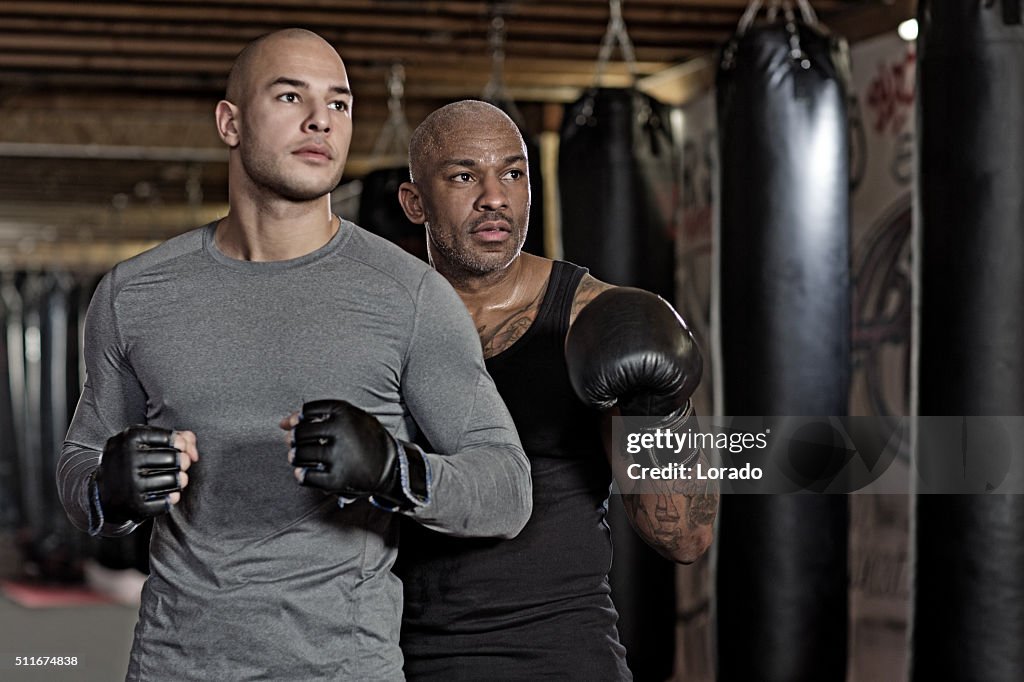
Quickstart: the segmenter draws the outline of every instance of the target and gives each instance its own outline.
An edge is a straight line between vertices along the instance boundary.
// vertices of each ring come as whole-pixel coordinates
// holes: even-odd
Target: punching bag
[[[426,233],[423,225],[416,225],[408,220],[398,200],[398,188],[404,182],[409,181],[409,169],[405,166],[379,168],[368,173],[362,180],[363,187],[360,196],[357,222],[361,227],[398,245],[408,252],[427,261]]]
[[[717,115],[720,167],[718,287],[724,414],[742,416],[839,416],[847,413],[850,372],[851,300],[847,114],[848,66],[845,45],[806,16],[741,26],[722,52],[717,78]],[[723,495],[719,520],[716,597],[719,680],[841,681],[845,678],[847,638],[847,501],[843,495],[766,495]]]
[[[46,298],[45,276],[40,272],[28,272],[21,277],[19,286],[22,302],[22,316],[24,379],[22,426],[25,444],[20,465],[24,508],[25,526],[19,534],[19,539],[24,541],[23,551],[34,563],[37,553],[35,536],[44,526],[48,511],[44,481],[45,477],[43,449],[42,416],[45,409],[42,403],[43,373],[43,345],[42,340]],[[48,488],[53,488],[52,481],[47,481]]]
[[[919,5],[920,28],[917,75],[918,161],[919,319],[918,414],[922,416],[963,415],[963,443],[980,434],[967,434],[971,416],[1024,415],[1024,173],[1024,31],[1021,0],[985,2],[962,0],[922,1]],[[914,606],[911,679],[1024,680],[1024,498],[1019,494],[993,494],[965,485],[959,494],[918,494],[916,501]],[[923,472],[949,466],[952,455],[966,485],[971,469],[985,463],[931,446],[931,418],[920,420],[916,457]],[[1007,447],[980,453],[983,458],[1020,458],[1019,439]]]
[[[670,107],[635,89],[594,88],[566,108],[559,147],[558,176],[564,258],[588,268],[595,277],[612,284],[634,286],[652,291],[671,301],[674,297],[674,237],[681,214],[681,142],[674,137],[670,122]]]
[[[407,158],[410,132],[404,111],[405,70],[401,64],[396,62],[391,65],[386,80],[388,95],[387,104],[390,114],[383,124],[374,145],[370,160],[378,167],[363,178],[359,202],[357,222],[361,227],[398,245],[406,251],[426,261],[427,257],[426,235],[424,226],[411,223],[406,217],[398,199],[398,188],[402,183],[410,180]],[[388,158],[396,159],[388,164]]]
[[[673,138],[669,118],[670,108],[637,90],[594,88],[566,108],[559,147],[558,174],[564,259],[589,268],[592,275],[611,284],[642,287],[672,301],[674,297],[674,232],[680,213],[680,143]],[[618,632],[626,649],[629,666],[637,682],[661,681],[671,676],[674,663],[676,616],[675,566],[646,545],[632,529],[618,494],[611,496],[608,515],[615,555],[610,575],[612,597],[619,614]]]
[[[28,492],[24,486],[23,467],[26,447],[25,420],[26,407],[25,396],[25,360],[24,351],[23,300],[17,285],[17,275],[12,272],[2,272],[0,276],[0,299],[3,303],[4,315],[3,344],[6,360],[7,396],[9,400],[9,414],[0,414],[2,437],[5,461],[5,473],[12,495],[8,503],[8,514],[17,528],[27,523],[26,510],[28,503]]]
[[[523,247],[523,251],[536,255],[544,256],[544,200],[543,193],[544,189],[541,165],[541,153],[540,148],[534,137],[530,135],[518,109],[512,101],[501,97],[485,100],[505,112],[515,124],[523,138],[527,152],[528,162],[528,170],[531,192],[531,203],[527,236]]]
[[[0,282],[0,531],[14,530],[20,522],[19,487],[19,457],[17,449],[14,403],[12,396],[12,377],[10,369],[10,359],[9,344],[6,331],[9,319],[17,312],[9,310],[4,297],[3,286]]]
[[[42,410],[41,428],[42,496],[47,512],[41,528],[37,529],[35,542],[43,567],[43,576],[62,581],[78,581],[81,576],[81,565],[89,548],[86,537],[71,524],[61,504],[56,488],[57,464],[73,411],[69,411],[69,374],[72,369],[77,370],[77,347],[71,343],[74,300],[72,299],[74,282],[69,274],[59,271],[48,274],[46,281],[46,296],[41,326],[42,374],[41,402]]]

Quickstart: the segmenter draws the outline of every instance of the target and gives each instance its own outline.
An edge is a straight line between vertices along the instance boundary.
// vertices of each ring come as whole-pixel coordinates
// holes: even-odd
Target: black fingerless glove
[[[90,534],[98,534],[104,523],[123,525],[128,522],[137,522],[167,512],[170,508],[169,494],[181,491],[179,478],[180,468],[179,451],[173,447],[173,432],[159,427],[135,425],[108,439],[99,466],[92,476],[89,484],[90,504]]]
[[[415,445],[401,441],[389,434],[375,417],[344,400],[318,400],[303,404],[300,421],[293,430],[294,466],[304,470],[302,485],[317,488],[347,498],[368,498],[380,508],[405,510],[429,504],[431,484],[429,464],[422,451]]]

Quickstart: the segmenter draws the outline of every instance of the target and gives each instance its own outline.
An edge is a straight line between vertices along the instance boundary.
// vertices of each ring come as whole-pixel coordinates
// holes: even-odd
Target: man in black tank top
[[[410,147],[411,182],[402,184],[398,195],[409,220],[426,226],[431,263],[455,287],[477,325],[488,369],[510,411],[532,466],[534,511],[525,529],[512,540],[456,539],[409,524],[403,528],[396,572],[405,583],[402,646],[408,680],[584,680],[588,682],[632,680],[618,636],[608,577],[613,552],[605,516],[612,478],[633,461],[622,452],[608,457],[602,438],[604,409],[616,405],[623,415],[664,415],[660,424],[676,428],[690,419],[689,398],[700,379],[700,357],[687,330],[671,307],[651,293],[603,284],[576,265],[523,253],[530,201],[525,145],[516,127],[503,112],[483,102],[463,101],[436,110],[415,130]],[[665,557],[685,564],[696,560],[710,544],[718,500],[717,488],[675,482],[623,495],[625,506],[636,531]],[[628,478],[618,476],[624,491],[629,490]],[[704,455],[694,451],[689,466]]]

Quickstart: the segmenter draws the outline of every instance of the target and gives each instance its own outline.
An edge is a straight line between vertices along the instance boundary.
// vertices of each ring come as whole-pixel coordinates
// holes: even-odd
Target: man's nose
[[[498,177],[492,174],[486,174],[482,180],[481,193],[476,204],[480,210],[497,210],[503,208],[507,208],[509,203],[506,189],[504,185]]]
[[[328,107],[323,103],[314,103],[304,123],[304,130],[307,132],[321,133],[326,134],[330,132],[330,119]]]

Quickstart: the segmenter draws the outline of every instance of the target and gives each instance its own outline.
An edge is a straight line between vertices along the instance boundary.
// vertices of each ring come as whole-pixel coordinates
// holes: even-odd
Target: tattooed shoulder
[[[570,324],[574,321],[579,312],[597,296],[607,290],[614,288],[614,285],[608,284],[599,280],[588,274],[581,279],[575,293],[571,311]]]

